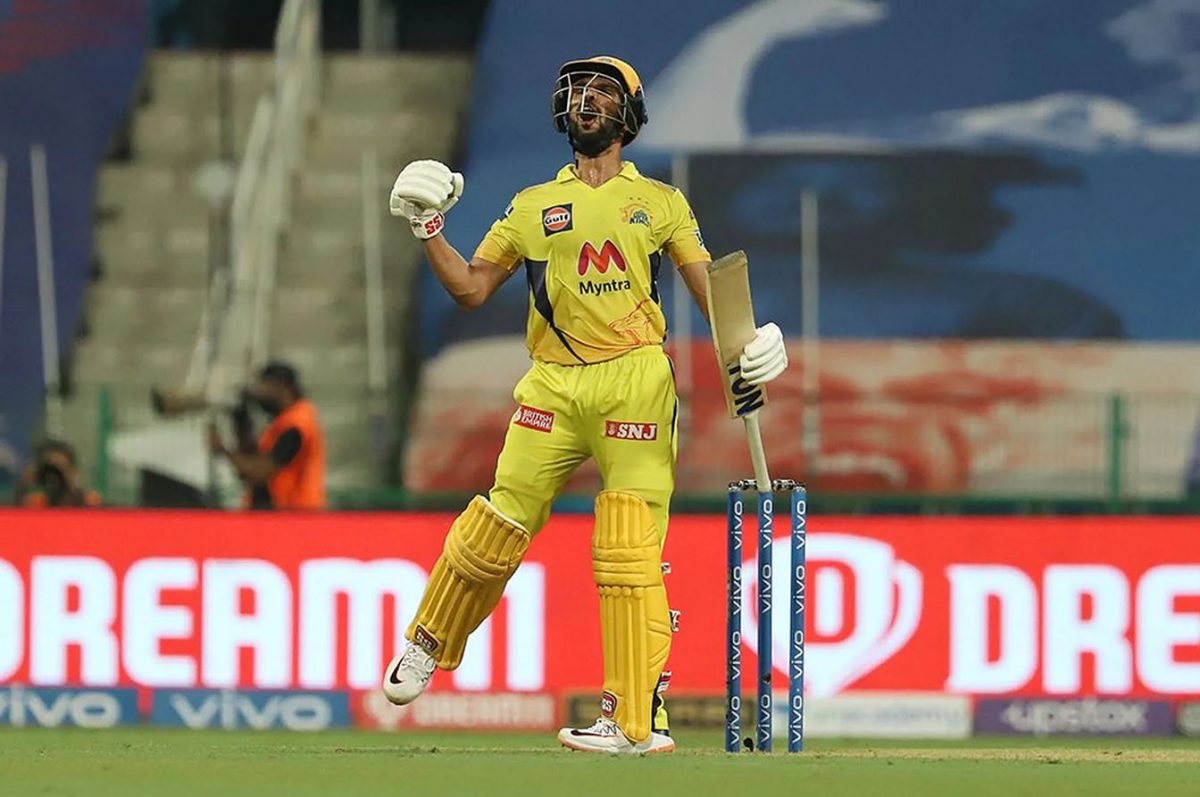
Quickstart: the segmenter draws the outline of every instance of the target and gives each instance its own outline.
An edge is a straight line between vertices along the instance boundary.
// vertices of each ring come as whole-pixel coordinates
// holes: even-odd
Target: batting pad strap
[[[502,596],[505,585],[522,560],[528,548],[530,536],[522,526],[503,516],[483,496],[476,496],[453,524],[447,536],[442,554],[433,569],[416,616],[408,629],[407,638],[425,647],[442,669],[453,669],[460,663],[469,634],[492,612]]]
[[[668,656],[671,641],[670,614],[662,574],[659,535],[648,505],[637,495],[605,490],[596,499],[596,527],[592,545],[594,576],[600,596],[601,630],[604,665],[604,694],[601,711],[614,720],[626,736],[636,742],[646,739],[651,732],[655,691]]]
[[[663,585],[660,539],[655,522],[645,501],[640,496],[616,491],[604,491],[599,494],[595,502],[596,528],[592,546],[594,580],[598,587],[650,587]]]
[[[462,517],[452,527],[446,539],[443,552],[450,567],[466,581],[483,583],[507,576],[521,561],[528,547],[530,539],[524,528],[503,518],[482,496],[476,496]]]

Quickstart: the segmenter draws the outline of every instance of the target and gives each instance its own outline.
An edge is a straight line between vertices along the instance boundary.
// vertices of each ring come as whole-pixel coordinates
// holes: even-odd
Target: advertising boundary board
[[[0,512],[0,637],[20,642],[0,649],[0,682],[54,686],[311,690],[373,690],[420,598],[452,515],[426,513],[313,515],[163,512]],[[809,519],[807,691],[813,699],[854,691],[938,692],[1000,698],[1024,697],[1200,700],[1200,521],[1190,518],[1073,517],[1069,518],[817,517]],[[475,632],[459,670],[434,676],[434,692],[597,693],[601,679],[597,599],[591,577],[589,515],[556,516],[534,541],[497,612]],[[720,693],[724,675],[724,517],[675,516],[666,547],[668,595],[682,618],[672,648],[673,691],[682,694]],[[753,667],[756,640],[753,583],[743,600],[744,667]],[[775,628],[776,690],[785,687],[786,629]],[[787,537],[776,537],[775,562],[788,561]],[[776,567],[775,593],[783,595],[786,568]]]

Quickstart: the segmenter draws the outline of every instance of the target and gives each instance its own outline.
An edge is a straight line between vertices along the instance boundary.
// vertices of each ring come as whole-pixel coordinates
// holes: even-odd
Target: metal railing
[[[1200,395],[1067,394],[1033,401],[991,398],[986,403],[969,399],[868,396],[849,398],[821,397],[812,413],[802,394],[779,392],[764,411],[762,428],[773,471],[806,481],[817,497],[828,494],[968,498],[982,500],[1067,500],[1118,505],[1130,501],[1170,501],[1184,498],[1186,473],[1200,419]],[[477,391],[471,394],[425,389],[412,428],[403,483],[412,491],[433,493],[487,490],[512,405],[510,393]],[[749,457],[736,425],[725,417],[721,395],[698,389],[694,395],[692,432],[680,438],[676,471],[676,492],[688,495],[719,495],[730,478],[750,472]],[[585,470],[566,490],[585,492],[600,486],[595,470]],[[820,417],[820,448],[814,452],[806,442],[805,417]]]
[[[901,405],[884,399],[826,400],[820,408],[823,424],[821,460],[807,459],[801,427],[788,422],[804,410],[779,397],[763,420],[767,448],[774,470],[808,481],[817,512],[1194,512],[1200,509],[1200,495],[1185,494],[1186,473],[1200,433],[1200,395],[1109,395],[1068,395],[1041,402],[999,401],[985,411],[970,402],[930,401]],[[511,408],[511,394],[481,392],[466,411],[415,416],[401,480],[371,448],[378,431],[370,391],[317,383],[307,389],[319,411],[327,442],[329,491],[334,505],[365,509],[460,506],[465,496],[488,489]],[[146,385],[122,382],[106,387],[83,386],[75,401],[91,412],[73,412],[62,436],[76,444],[89,485],[99,490],[109,505],[136,505],[145,462],[171,463],[163,474],[194,482],[203,469],[204,433],[202,416],[156,424]],[[725,482],[748,469],[744,441],[728,418],[700,413],[694,433],[680,441],[675,505],[679,508],[719,511]],[[562,508],[588,512],[600,478],[589,464],[570,482],[558,505]],[[422,406],[463,407],[460,396],[422,396]],[[220,491],[225,505],[235,503],[241,487],[226,473]]]
[[[275,86],[258,100],[237,177],[231,206],[230,263],[214,275],[185,386],[214,400],[225,400],[264,359],[269,346],[270,300],[273,293],[279,237],[290,219],[289,184],[302,160],[309,122],[319,100],[320,36],[320,8],[317,0],[286,0],[275,32]]]

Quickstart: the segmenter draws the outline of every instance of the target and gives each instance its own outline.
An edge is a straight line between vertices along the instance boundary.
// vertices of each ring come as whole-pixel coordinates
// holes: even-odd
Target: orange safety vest
[[[318,510],[326,508],[325,476],[326,468],[325,440],[317,419],[316,407],[308,400],[299,400],[281,412],[258,439],[258,451],[269,454],[279,436],[289,428],[297,428],[301,435],[301,447],[292,460],[270,479],[267,485],[275,510]]]

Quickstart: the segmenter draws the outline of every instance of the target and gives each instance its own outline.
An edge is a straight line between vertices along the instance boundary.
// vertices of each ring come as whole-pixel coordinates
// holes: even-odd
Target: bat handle
[[[771,485],[763,443],[760,424],[759,413],[756,409],[743,417],[758,493],[771,491]]]

